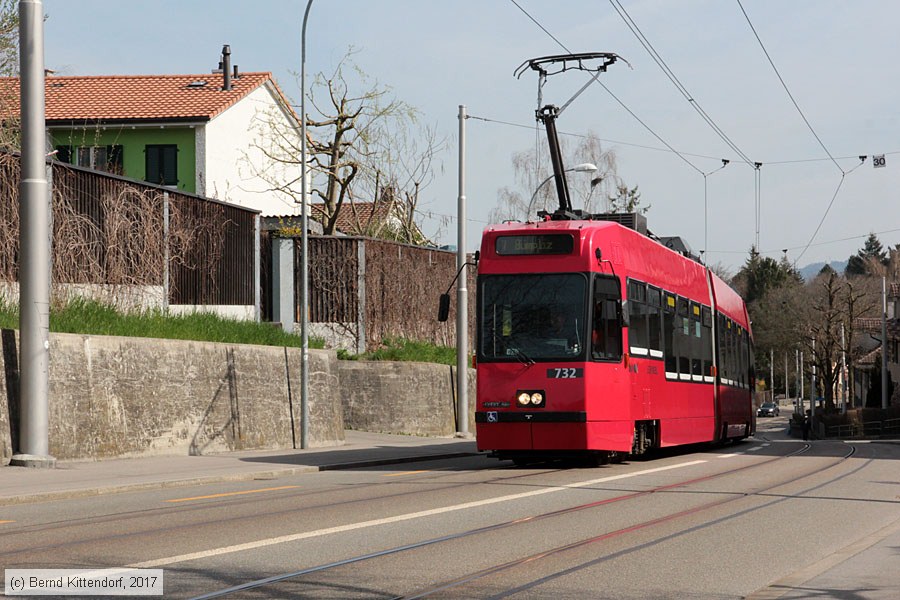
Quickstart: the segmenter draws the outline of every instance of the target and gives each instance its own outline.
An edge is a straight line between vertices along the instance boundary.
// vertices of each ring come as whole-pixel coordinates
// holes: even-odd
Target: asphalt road
[[[756,439],[732,446],[692,448],[594,469],[550,463],[523,469],[481,456],[353,470],[311,473],[273,479],[146,491],[5,507],[0,522],[0,567],[9,568],[139,567],[164,569],[166,598],[216,597],[239,598],[742,598],[807,597],[900,598],[900,571],[896,567],[896,551],[874,570],[881,577],[871,589],[844,596],[838,580],[813,594],[804,588],[810,580],[825,581],[833,569],[850,564],[862,578],[873,566],[852,564],[857,549],[896,530],[900,512],[900,445],[788,440],[785,436],[786,417],[760,420]]]

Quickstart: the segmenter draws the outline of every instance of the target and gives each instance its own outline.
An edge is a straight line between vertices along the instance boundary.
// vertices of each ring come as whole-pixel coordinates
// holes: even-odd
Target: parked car
[[[772,417],[779,416],[780,412],[778,405],[773,402],[765,402],[757,409],[757,417]]]

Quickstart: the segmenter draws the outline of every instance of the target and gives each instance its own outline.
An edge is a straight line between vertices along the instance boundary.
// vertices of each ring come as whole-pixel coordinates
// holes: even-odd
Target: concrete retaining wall
[[[90,459],[168,454],[199,454],[231,450],[300,447],[300,349],[185,341],[62,334],[51,334],[50,363],[50,454],[58,459]],[[344,431],[337,381],[336,357],[333,352],[310,350],[310,447],[342,444]],[[7,377],[2,380],[0,419],[0,452],[6,465],[13,447],[8,413],[16,411],[15,393],[18,377],[14,354],[5,342],[3,357]]]
[[[50,454],[58,459],[97,459],[132,456],[200,454],[243,449],[291,448],[300,446],[300,349],[170,340],[51,333],[50,358]],[[378,432],[417,435],[451,435],[455,432],[454,403],[455,368],[436,364],[339,361],[333,351],[310,350],[310,446],[317,447],[342,444],[344,428]],[[0,377],[0,465],[7,465],[18,443],[14,438],[17,422],[19,373],[17,331],[0,331],[4,377]],[[469,431],[474,433],[475,371],[469,370]]]
[[[453,388],[456,382],[455,368],[429,363],[397,362],[371,362],[339,361],[338,369],[344,421],[347,428],[374,432],[430,436],[452,435],[456,431]],[[475,370],[468,369],[469,431],[474,434]]]

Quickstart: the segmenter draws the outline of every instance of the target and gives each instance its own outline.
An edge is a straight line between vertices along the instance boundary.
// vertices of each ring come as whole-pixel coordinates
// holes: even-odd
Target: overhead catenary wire
[[[736,1],[765,56],[790,100],[811,133],[830,160],[841,173],[841,178],[837,185],[833,195],[820,220],[815,230],[804,248],[794,260],[794,265],[798,262],[818,234],[838,196],[848,173],[840,165],[826,146],[800,107],[774,62],[748,14],[740,0]],[[864,162],[864,157],[860,157],[862,162]]]
[[[618,0],[610,0],[610,3],[634,35],[667,77],[690,105],[724,142],[748,165],[753,166],[754,163],[721,128],[702,107],[693,95],[687,90],[686,86],[682,83],[642,31],[631,16]]]
[[[832,155],[805,115],[791,92],[761,39],[748,14],[744,8],[740,0],[736,1],[757,41],[785,91],[804,122],[823,150],[829,158],[841,172],[842,174],[846,174],[843,169]]]
[[[794,106],[809,129],[830,160],[842,172],[842,177],[818,226],[810,239],[804,247],[804,251],[811,246],[840,191],[844,180],[847,174],[837,161],[833,154],[827,148],[803,112],[774,63],[741,2],[737,0],[738,4],[763,51]],[[641,119],[605,85],[594,74],[593,78],[625,110],[670,151],[674,153],[695,170],[705,177],[704,172],[686,158],[684,154],[678,151],[667,142]],[[515,0],[509,1],[556,43],[567,52],[572,52],[545,27]],[[756,219],[758,224],[761,215],[759,197],[760,182],[758,174],[761,162],[752,163],[755,174]],[[757,226],[757,251],[759,244],[758,225]],[[776,164],[786,164],[790,161],[782,161]],[[687,99],[692,100],[688,93]],[[893,154],[897,152],[884,153]]]
[[[598,140],[612,144],[637,148],[658,152],[672,153],[671,149],[611,139],[597,137]],[[487,117],[470,115],[466,118],[518,128],[527,129],[531,131],[535,129],[534,125],[519,123]],[[831,158],[805,158],[803,159],[795,159],[768,161],[761,161],[766,166],[776,166],[827,161]],[[734,162],[734,158],[728,159],[722,157],[679,150],[678,153],[688,156],[716,161],[727,160]],[[559,135],[581,138],[587,138],[587,135],[559,130]],[[834,157],[838,160],[858,160],[861,155],[853,155]],[[900,154],[900,150],[880,153],[886,156]]]
[[[591,77],[597,83],[625,110],[652,135],[659,141],[695,170],[702,174],[703,172],[700,168],[695,165],[666,141],[648,125],[604,84],[599,79],[599,73],[594,73]],[[509,0],[517,8],[566,52],[572,54],[571,50],[557,38],[515,0]]]

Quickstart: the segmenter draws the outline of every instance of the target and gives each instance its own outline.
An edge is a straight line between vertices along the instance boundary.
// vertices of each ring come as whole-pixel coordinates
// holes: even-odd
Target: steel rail
[[[623,501],[632,500],[653,494],[711,480],[767,465],[773,462],[797,456],[806,452],[811,448],[811,444],[806,444],[799,450],[763,461],[727,470],[722,472],[689,479],[623,495],[507,521],[456,533],[437,537],[291,572],[276,575],[193,597],[192,600],[202,600],[225,597],[230,595],[360,562],[449,541],[538,521],[545,519],[586,510]],[[586,544],[596,540],[592,538],[508,563],[477,574],[479,578],[491,574],[500,568],[507,569],[545,555]],[[825,469],[819,469],[800,477],[793,477],[778,484],[752,492],[756,494],[814,474]],[[445,589],[451,583],[451,587],[471,581],[468,577],[465,581],[455,581],[427,590],[426,595],[432,594]],[[628,529],[634,531],[649,526],[639,524]],[[739,499],[753,494],[741,493]],[[849,455],[841,458],[837,464],[847,459]],[[728,503],[738,498],[727,498]],[[421,596],[410,596],[416,598]]]

